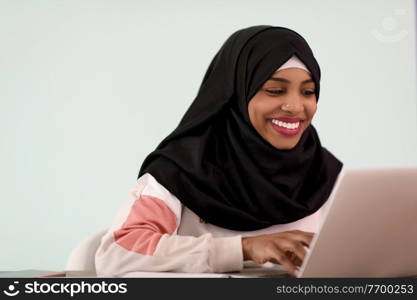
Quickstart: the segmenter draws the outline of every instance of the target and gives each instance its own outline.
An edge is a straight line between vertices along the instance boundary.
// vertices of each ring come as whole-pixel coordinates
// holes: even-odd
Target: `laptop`
[[[352,170],[342,171],[334,187],[329,199],[329,208],[319,231],[315,236],[306,257],[300,270],[299,277],[417,277],[417,168],[396,169],[382,169]]]
[[[326,214],[318,232],[314,237],[306,256],[300,269],[298,277],[417,277],[417,168],[391,169],[344,170],[340,173],[329,198],[330,203]],[[235,273],[233,277],[285,277],[289,274],[280,265],[280,268],[257,269],[250,272],[246,271]]]

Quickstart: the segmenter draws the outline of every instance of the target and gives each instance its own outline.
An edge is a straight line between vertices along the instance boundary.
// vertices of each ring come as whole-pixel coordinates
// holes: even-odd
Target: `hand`
[[[242,245],[244,260],[252,260],[258,264],[262,264],[269,262],[280,264],[295,277],[297,274],[297,266],[301,266],[306,254],[306,251],[304,247],[309,247],[309,246],[315,233],[296,230],[248,237],[242,237]]]

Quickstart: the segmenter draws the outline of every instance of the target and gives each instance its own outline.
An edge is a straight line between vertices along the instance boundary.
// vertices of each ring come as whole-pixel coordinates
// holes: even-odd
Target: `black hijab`
[[[147,156],[140,170],[138,178],[145,173],[150,173],[185,205],[205,221],[215,225],[234,230],[255,230],[265,228],[275,224],[289,223],[312,214],[320,208],[328,197],[343,164],[321,145],[315,129],[312,125],[306,128],[296,146],[288,150],[277,149],[262,138],[251,124],[248,113],[248,103],[265,81],[284,63],[294,54],[307,66],[315,83],[317,100],[319,95],[320,69],[307,42],[297,33],[287,28],[267,26],[254,26],[237,31],[229,37],[215,56],[209,66],[196,97],[175,130],[161,142],[155,150]]]

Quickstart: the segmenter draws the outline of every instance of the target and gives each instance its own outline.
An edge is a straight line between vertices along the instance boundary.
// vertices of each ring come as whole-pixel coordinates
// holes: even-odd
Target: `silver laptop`
[[[314,237],[299,273],[299,277],[417,277],[417,168],[396,169],[343,170],[340,174],[329,198],[330,203],[326,215],[318,233]],[[282,268],[276,269],[270,268],[267,272],[260,270],[246,274],[245,269],[240,275],[232,277],[280,277],[286,275]]]
[[[353,170],[342,171],[329,198],[330,207],[318,233],[314,237],[308,253],[300,270],[300,277],[417,277],[417,168],[387,169]]]

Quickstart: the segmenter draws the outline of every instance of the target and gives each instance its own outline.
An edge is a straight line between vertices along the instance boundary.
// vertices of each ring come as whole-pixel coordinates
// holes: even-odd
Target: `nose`
[[[289,113],[296,114],[302,111],[303,110],[303,106],[302,103],[298,97],[290,97],[283,102],[285,103],[282,103],[280,108],[284,111]]]

